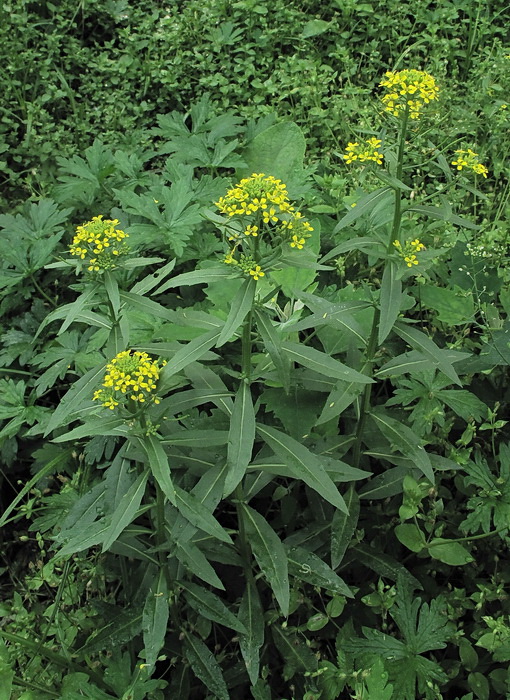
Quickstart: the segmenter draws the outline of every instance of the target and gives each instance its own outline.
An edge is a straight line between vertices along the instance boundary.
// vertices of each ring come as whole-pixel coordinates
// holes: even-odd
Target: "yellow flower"
[[[290,244],[291,248],[303,249],[303,248],[305,244],[305,238],[300,238],[296,235],[292,235],[292,241]]]
[[[469,149],[465,150],[461,149],[455,151],[456,159],[450,163],[455,166],[459,172],[464,168],[471,170],[477,174],[481,174],[485,178],[487,178],[488,170],[478,159],[478,154]]]
[[[419,264],[419,261],[416,254],[426,249],[417,237],[416,239],[410,241],[406,241],[403,246],[398,240],[393,241],[393,246],[397,249],[399,257],[403,259],[403,260],[409,268]]]
[[[249,270],[249,273],[256,281],[261,277],[265,276],[265,273],[264,273],[259,265],[256,265],[254,268]]]
[[[248,236],[253,235],[251,236],[257,237],[258,235],[258,226],[252,225],[254,226],[249,226],[245,229],[244,234]]]
[[[103,406],[112,410],[127,397],[138,403],[152,402],[156,404],[161,402],[152,392],[156,390],[161,368],[167,364],[164,360],[159,366],[159,360],[154,361],[144,352],[126,350],[117,354],[106,367],[106,371],[103,381],[102,388],[94,392],[93,400],[101,402]]]
[[[383,154],[378,149],[381,144],[381,140],[373,137],[366,140],[361,144],[357,142],[349,142],[346,148],[346,153],[342,156],[346,161],[347,165],[357,160],[363,162],[372,161],[382,165]]]
[[[123,241],[129,236],[125,232],[117,228],[119,220],[103,220],[102,215],[94,217],[90,221],[77,227],[76,232],[69,250],[70,254],[83,260],[88,256],[87,270],[91,272],[97,272],[104,270],[115,269],[117,265],[116,257],[129,253],[129,249]]]
[[[386,92],[381,99],[385,107],[385,110],[398,117],[408,112],[412,119],[417,119],[421,116],[424,106],[433,101],[438,99],[439,89],[433,76],[425,72],[412,69],[408,69],[396,72],[388,71],[379,85],[384,88]]]

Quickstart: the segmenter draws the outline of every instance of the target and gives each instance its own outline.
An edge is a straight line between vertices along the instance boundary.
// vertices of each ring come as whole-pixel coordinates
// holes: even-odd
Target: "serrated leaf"
[[[167,456],[160,442],[159,438],[154,435],[149,434],[139,439],[142,447],[146,454],[148,459],[150,468],[153,475],[163,493],[173,505],[176,505],[176,497]]]
[[[187,602],[199,615],[232,629],[239,633],[247,634],[247,630],[237,617],[232,613],[218,596],[199,585],[189,582],[181,582],[179,583],[184,590],[184,595]]]
[[[345,496],[345,501],[347,512],[336,510],[333,516],[331,524],[331,566],[335,570],[340,564],[350,543],[358,522],[360,509],[358,494],[352,484]]]
[[[178,487],[175,487],[175,505],[184,517],[197,528],[206,532],[213,537],[229,544],[233,544],[232,540],[228,534],[218,522],[207,508],[194,494],[185,491]]]
[[[256,289],[256,282],[254,278],[250,278],[245,280],[233,299],[231,305],[226,321],[215,346],[219,348],[227,342],[228,342],[241,325],[249,312],[252,308]]]
[[[282,344],[282,348],[290,359],[319,373],[332,378],[364,384],[373,383],[374,380],[367,376],[356,371],[334,359],[325,353],[301,344],[286,342]]]
[[[302,547],[293,545],[292,546],[284,545],[287,555],[289,567],[289,574],[314,586],[318,586],[326,590],[352,598],[353,594],[343,580],[318,556]]]
[[[245,590],[240,605],[238,617],[241,623],[245,626],[246,632],[239,635],[239,645],[252,686],[256,684],[259,675],[260,655],[260,650],[264,642],[264,632],[265,628],[264,623],[263,610],[258,592],[254,582],[247,581]]]
[[[380,346],[390,333],[399,314],[402,301],[402,281],[397,277],[398,269],[397,264],[390,260],[386,265],[383,274],[380,292],[380,314],[378,330],[378,342]]]
[[[281,458],[295,477],[304,481],[308,486],[316,491],[329,502],[337,508],[345,512],[347,510],[344,501],[335,484],[327,474],[320,460],[303,445],[296,440],[273,428],[262,424],[257,424],[257,431],[277,456]]]
[[[85,402],[90,402],[93,391],[99,384],[105,369],[106,361],[100,365],[90,370],[73,385],[63,397],[51,417],[44,433],[44,437],[61,425],[68,423],[70,414],[80,409]]]
[[[122,532],[132,521],[135,517],[144,494],[149,471],[141,473],[121,499],[118,506],[111,516],[111,520],[109,528],[104,536],[102,550],[104,552],[109,549],[112,543],[119,537]]]
[[[228,441],[227,460],[228,471],[225,480],[223,496],[225,497],[232,493],[242,479],[251,460],[255,435],[255,414],[251,394],[250,385],[246,382],[241,382],[235,399],[231,417]]]
[[[271,587],[277,600],[283,615],[287,617],[289,610],[289,601],[290,593],[289,588],[287,556],[281,540],[265,519],[256,511],[245,504],[241,504],[245,521],[246,533],[254,556],[264,576]]]
[[[169,614],[168,593],[164,570],[160,569],[158,576],[155,580],[155,584],[148,592],[143,611],[142,618],[142,624],[144,648],[145,661],[151,668],[151,672],[155,670],[155,665],[159,654],[163,646],[166,634]]]
[[[184,631],[185,638],[184,643],[184,653],[194,673],[204,684],[208,690],[219,700],[230,700],[230,696],[220,668],[214,656],[206,645],[199,639],[188,632]]]

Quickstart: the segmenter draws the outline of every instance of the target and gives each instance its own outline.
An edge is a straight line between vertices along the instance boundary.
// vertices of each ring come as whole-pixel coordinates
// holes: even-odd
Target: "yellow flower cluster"
[[[69,251],[73,255],[83,260],[87,258],[88,270],[92,272],[115,269],[117,265],[118,257],[129,252],[129,248],[122,242],[129,236],[123,231],[116,228],[119,223],[117,219],[111,220],[105,219],[100,215],[82,225],[78,226]]]
[[[421,116],[424,106],[430,102],[438,99],[439,89],[433,76],[423,71],[409,69],[396,72],[389,71],[385,73],[385,78],[380,82],[380,86],[385,88],[386,92],[381,99],[385,106],[385,110],[398,117],[408,112],[412,119],[417,119]]]
[[[240,215],[252,215],[261,212],[265,223],[271,221],[278,221],[278,213],[289,212],[294,210],[291,205],[286,187],[281,181],[269,175],[253,173],[249,178],[245,178],[227,192],[226,196],[221,198],[215,203],[221,212],[229,216]]]
[[[235,251],[235,246],[234,249],[227,254],[224,259],[223,262],[227,264],[238,265],[245,275],[252,276],[256,281],[260,278],[265,276],[265,272],[262,270],[261,266],[257,264],[254,258],[241,253],[239,261],[232,255]]]
[[[159,360],[153,361],[147,353],[143,352],[126,350],[117,354],[106,367],[106,373],[101,388],[94,393],[93,400],[101,401],[103,406],[112,410],[119,405],[119,402],[127,397],[138,403],[143,403],[150,401],[158,405],[160,401],[152,392],[156,389],[161,367],[165,366],[165,360],[159,367]]]
[[[395,240],[393,243],[399,254],[409,268],[410,268],[414,265],[418,265],[419,263],[416,253],[417,253],[425,249],[425,247],[418,238],[414,240],[405,242],[403,247],[399,240]]]
[[[457,170],[460,171],[464,168],[471,170],[477,174],[481,174],[485,178],[487,178],[488,170],[478,159],[478,154],[469,149],[465,150],[460,149],[455,151],[456,156],[456,160],[452,161],[452,165],[456,166]]]
[[[372,161],[382,165],[383,154],[378,149],[381,144],[381,140],[373,137],[366,140],[361,144],[357,142],[349,143],[346,148],[346,152],[342,157],[346,160],[347,164],[357,160],[361,162]]]

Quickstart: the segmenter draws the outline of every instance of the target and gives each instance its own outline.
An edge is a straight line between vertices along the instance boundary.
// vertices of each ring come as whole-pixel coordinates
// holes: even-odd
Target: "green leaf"
[[[240,620],[230,611],[218,596],[199,585],[189,582],[180,581],[180,585],[184,590],[184,595],[187,602],[199,615],[232,629],[239,633],[246,634],[247,630]]]
[[[249,312],[252,308],[256,289],[256,282],[254,278],[250,278],[245,280],[232,301],[228,316],[215,346],[220,347],[230,340],[234,334],[241,325]]]
[[[414,552],[421,552],[426,545],[425,537],[422,531],[414,524],[403,523],[405,524],[400,524],[395,527],[395,534],[398,540],[407,548]]]
[[[195,361],[201,358],[216,342],[220,334],[220,330],[214,329],[209,332],[201,335],[188,343],[183,347],[177,351],[170,362],[162,369],[160,381],[167,379],[177,373],[185,367]]]
[[[264,621],[263,610],[258,592],[255,583],[248,580],[246,586],[240,605],[238,617],[241,623],[245,626],[246,632],[239,635],[239,645],[252,686],[256,684],[259,675],[260,655],[260,650],[264,642]]]
[[[184,630],[184,653],[194,673],[204,684],[209,692],[213,694],[218,700],[230,700],[230,696],[220,668],[214,656],[206,645],[198,638]]]
[[[142,622],[145,662],[151,667],[151,674],[155,669],[155,665],[159,654],[164,644],[167,628],[169,614],[168,593],[164,569],[160,569],[154,584],[148,592],[143,611]]]
[[[373,500],[386,498],[403,492],[403,485],[405,476],[409,474],[409,469],[404,466],[396,466],[383,472],[372,479],[359,490],[360,499]]]
[[[121,300],[131,309],[136,309],[136,310],[146,314],[150,317],[159,318],[175,323],[178,317],[178,315],[175,310],[168,309],[156,302],[141,295],[130,292],[121,291],[120,296]]]
[[[358,522],[360,509],[359,504],[359,498],[353,485],[351,485],[345,497],[345,502],[348,513],[337,509],[333,515],[331,525],[331,566],[335,570],[340,564],[350,543]]]
[[[451,566],[461,566],[474,561],[474,558],[468,550],[464,546],[457,542],[441,538],[433,538],[426,546],[431,557]]]
[[[407,212],[412,213],[412,212],[417,213],[422,216],[449,222],[461,227],[473,230],[479,230],[480,226],[475,224],[467,219],[459,217],[453,214],[450,205],[444,202],[442,206],[438,207],[422,205],[412,205],[407,208]]]
[[[111,271],[106,271],[104,275],[104,285],[113,314],[114,319],[117,319],[120,311],[120,297],[119,288],[117,280]]]
[[[306,144],[304,136],[298,125],[292,122],[282,122],[272,126],[257,134],[248,144],[242,153],[242,158],[247,164],[247,168],[238,170],[239,177],[247,177],[252,173],[264,173],[280,179],[287,185],[302,171]]]
[[[402,301],[402,281],[397,276],[398,268],[394,261],[388,261],[384,270],[381,284],[380,295],[380,315],[378,331],[378,342],[380,346],[390,333],[399,314]]]
[[[290,387],[290,363],[288,358],[282,349],[282,340],[280,335],[270,319],[261,309],[254,308],[254,317],[256,321],[257,328],[264,344],[264,348],[268,353],[275,367],[276,374],[284,389],[288,394]]]
[[[384,665],[382,659],[379,658],[376,662],[370,669],[368,675],[365,675],[364,681],[368,695],[367,698],[377,700],[392,700],[393,694],[393,685],[388,684],[388,674],[384,669]]]
[[[227,444],[228,438],[228,431],[212,430],[180,430],[167,436],[160,442],[164,445],[170,445],[180,447],[207,447],[223,445]]]
[[[284,545],[287,554],[289,569],[289,574],[314,586],[318,586],[333,593],[340,594],[350,598],[354,597],[352,592],[342,579],[318,556],[302,547]]]
[[[104,536],[102,550],[104,552],[109,549],[112,543],[119,537],[122,532],[132,521],[135,517],[144,494],[149,471],[147,470],[139,475],[137,479],[131,486],[121,499],[118,506],[112,515],[109,528]]]
[[[203,553],[199,548],[190,542],[180,544],[178,541],[176,544],[175,555],[180,562],[192,573],[210,585],[225,591],[225,587],[217,575],[216,572]]]
[[[255,414],[251,394],[250,386],[247,382],[241,381],[234,403],[230,424],[228,442],[227,461],[228,469],[225,481],[223,496],[226,497],[233,492],[242,479],[251,460],[255,435]]]
[[[315,349],[301,344],[286,342],[282,344],[282,348],[290,359],[319,373],[332,378],[364,384],[373,383],[372,379],[354,370],[332,358],[328,355]]]
[[[287,557],[282,542],[263,516],[245,504],[242,504],[243,515],[245,522],[246,533],[254,556],[262,572],[272,589],[277,600],[283,615],[287,616],[289,612],[289,599],[290,595],[289,586]]]
[[[388,187],[383,187],[363,196],[357,203],[356,207],[352,208],[340,221],[335,227],[332,233],[335,234],[355,221],[362,216],[369,213],[385,198],[388,193],[392,194],[392,188]],[[324,262],[338,254],[335,249],[329,252],[321,261]]]
[[[320,460],[303,445],[289,436],[269,426],[257,424],[257,431],[277,456],[281,458],[295,477],[304,481],[308,486],[316,491],[329,502],[337,508],[345,512],[347,511],[345,503],[335,484],[327,474]]]
[[[399,449],[404,456],[410,458],[415,464],[429,480],[433,485],[434,481],[434,474],[429,457],[416,435],[412,430],[395,419],[390,417],[380,410],[373,411],[369,414],[381,432],[388,441]]]
[[[148,293],[162,281],[162,279],[172,272],[175,266],[176,260],[173,259],[161,268],[149,274],[141,280],[136,283],[130,290],[130,294],[139,297]]]
[[[395,332],[413,348],[422,352],[431,359],[434,364],[454,383],[463,386],[451,363],[446,359],[445,354],[428,336],[412,327],[398,322],[394,326]]]
[[[139,439],[142,447],[146,454],[149,461],[149,465],[152,473],[163,493],[173,505],[176,505],[176,496],[174,487],[172,482],[168,458],[161,444],[160,440],[157,436],[149,434]]]
[[[322,34],[328,30],[331,23],[320,19],[314,19],[307,22],[306,23],[303,28],[302,35],[301,33],[302,38],[308,38]]]
[[[355,401],[360,394],[364,391],[364,386],[356,382],[347,382],[339,380],[334,390],[329,395],[326,400],[321,414],[314,425],[320,425],[338,416]]]
[[[69,415],[81,408],[83,404],[91,401],[93,390],[99,385],[105,370],[106,362],[89,371],[74,384],[63,397],[51,417],[44,433],[44,437],[60,426],[69,423]]]
[[[95,417],[90,419],[83,425],[76,428],[53,439],[53,442],[57,443],[80,439],[97,435],[106,436],[127,436],[130,427],[126,425],[125,419],[121,418],[99,419]]]
[[[198,497],[191,493],[190,494],[178,487],[175,487],[175,504],[182,515],[197,528],[209,534],[213,537],[229,544],[234,544],[228,534],[213,516],[206,506],[202,503]]]
[[[289,680],[298,672],[312,672],[316,670],[318,665],[317,658],[310,648],[302,640],[302,636],[298,636],[293,630],[283,629],[280,625],[274,624],[271,628],[274,641],[277,648],[283,658],[285,663],[283,671],[283,677],[285,681]]]
[[[112,606],[108,606],[109,610],[109,622],[98,630],[93,631],[84,646],[78,649],[79,658],[83,658],[87,655],[107,649],[117,648],[131,640],[140,633],[142,626],[143,612],[136,606],[121,610]]]
[[[418,580],[409,573],[405,567],[390,556],[382,553],[371,547],[361,544],[357,544],[352,549],[352,553],[355,559],[380,575],[395,581],[400,577],[407,581],[414,588],[422,589],[422,586]]]
[[[472,320],[475,313],[475,306],[472,291],[458,288],[450,289],[439,287],[432,285],[421,285],[419,288],[419,295],[420,303],[438,313],[438,320],[450,325],[462,325]]]
[[[160,288],[153,292],[153,295],[158,295],[170,289],[182,286],[187,286],[199,284],[205,284],[210,282],[221,281],[234,276],[231,268],[225,266],[223,267],[217,267],[195,270],[191,272],[180,274],[164,283]]]

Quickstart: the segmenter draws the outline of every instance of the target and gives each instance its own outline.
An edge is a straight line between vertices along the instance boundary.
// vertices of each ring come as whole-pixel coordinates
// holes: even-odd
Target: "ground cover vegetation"
[[[508,9],[503,2],[396,2],[217,0],[158,3],[93,0],[54,3],[5,0],[2,7],[0,139],[2,213],[0,217],[0,504],[0,700],[217,699],[491,700],[510,696],[510,566],[510,431],[508,422],[510,346],[508,127],[509,74]]]

